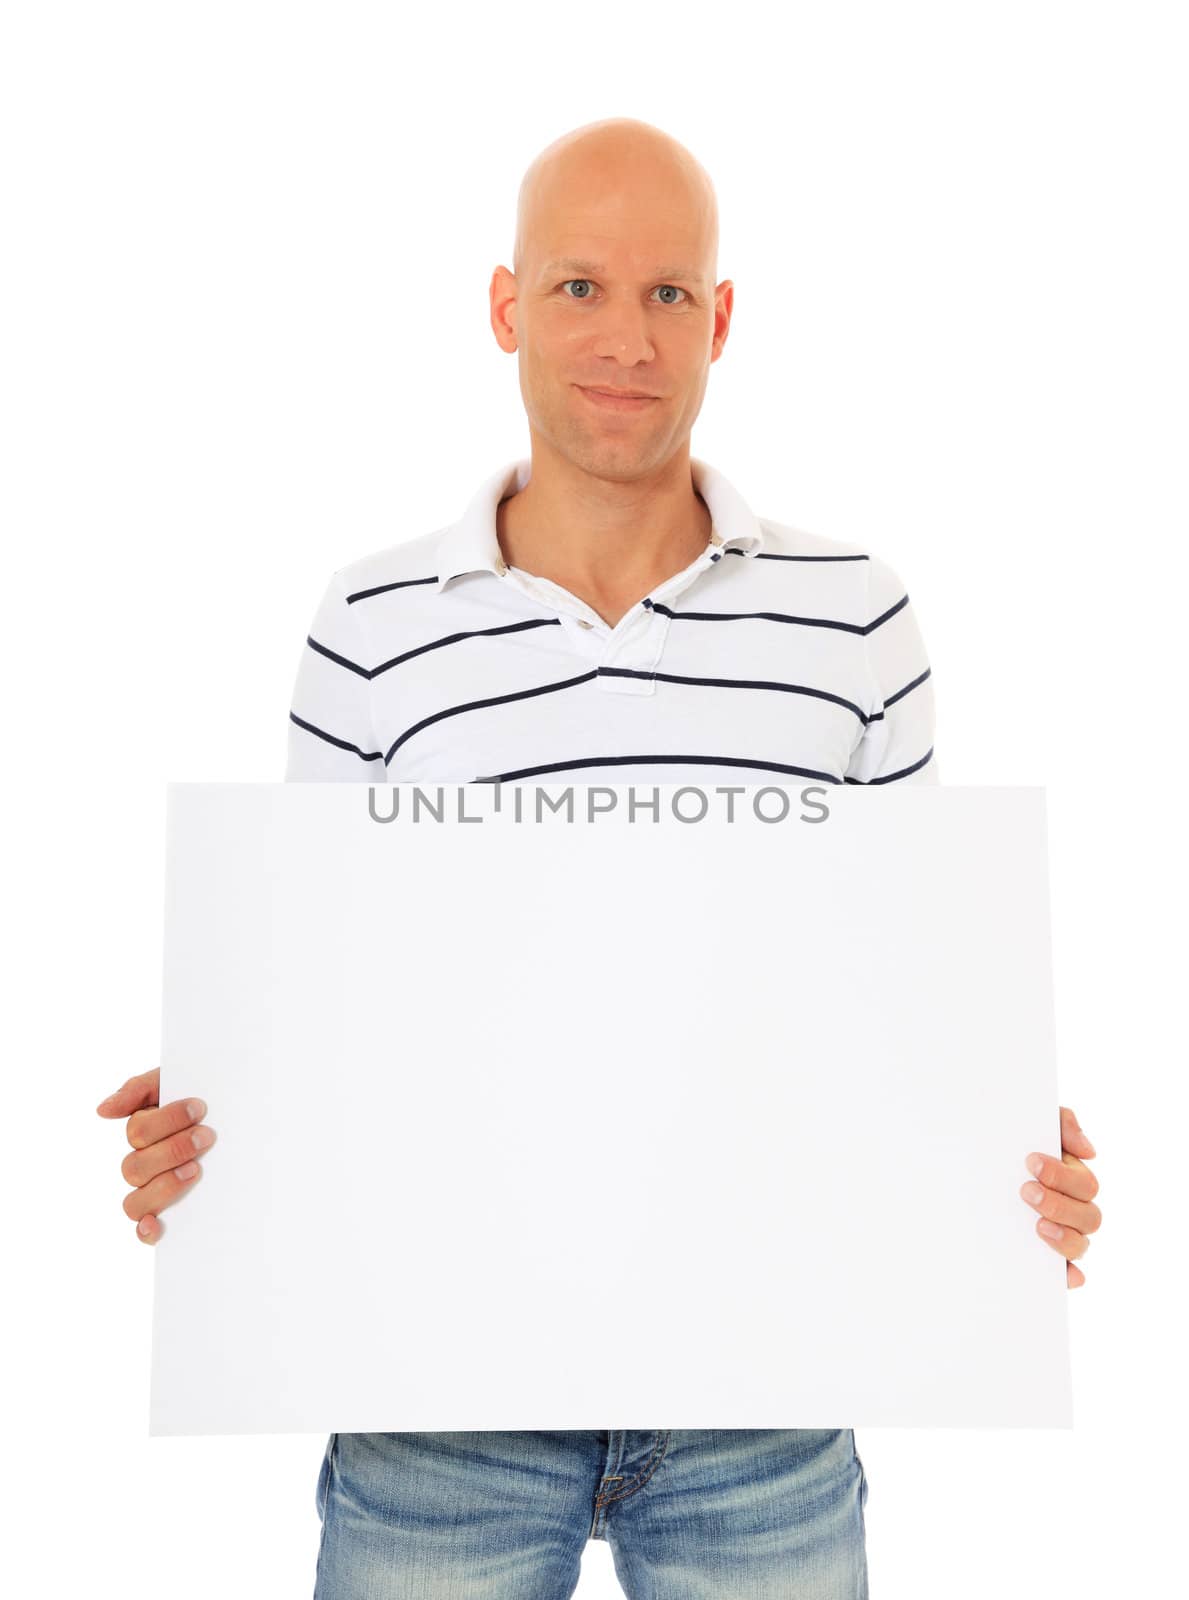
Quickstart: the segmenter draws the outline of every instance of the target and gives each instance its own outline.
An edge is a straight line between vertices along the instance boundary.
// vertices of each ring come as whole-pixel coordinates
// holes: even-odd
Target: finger
[[[1081,1268],[1071,1261],[1067,1261],[1066,1273],[1067,1277],[1067,1287],[1072,1289],[1081,1286],[1085,1281],[1085,1275]]]
[[[1063,1149],[1071,1151],[1075,1155],[1092,1158],[1096,1155],[1095,1147],[1081,1128],[1072,1108],[1060,1107],[1061,1129],[1061,1140]]]
[[[162,1107],[138,1111],[130,1117],[125,1131],[129,1143],[135,1151],[147,1148],[201,1120],[207,1109],[205,1102],[197,1097],[172,1101]],[[148,1168],[144,1176],[149,1176],[157,1168]],[[129,1182],[143,1181],[134,1177]]]
[[[180,1167],[211,1147],[216,1139],[215,1130],[194,1120],[195,1113],[200,1115],[206,1108],[200,1100],[173,1103],[154,1115],[169,1118],[174,1130],[149,1145],[135,1149],[126,1156],[121,1165],[121,1173],[127,1183],[142,1187],[162,1172]]]
[[[1084,1255],[1090,1246],[1090,1239],[1080,1231],[1071,1227],[1055,1224],[1050,1220],[1042,1218],[1037,1223],[1037,1231],[1041,1238],[1059,1254],[1065,1256],[1067,1260],[1074,1260]]]
[[[1062,1134],[1063,1148],[1085,1159],[1090,1159],[1096,1157],[1096,1148],[1085,1133],[1080,1130],[1072,1130]]]
[[[158,1102],[160,1068],[155,1068],[145,1073],[136,1075],[128,1079],[121,1088],[105,1098],[96,1108],[98,1114],[105,1117],[126,1117],[143,1106],[156,1106]]]
[[[1090,1201],[1083,1201],[1029,1179],[1020,1189],[1020,1195],[1042,1218],[1061,1227],[1072,1229],[1087,1235],[1096,1232],[1101,1224],[1102,1214],[1097,1205]]]
[[[148,1244],[156,1244],[164,1231],[158,1219],[151,1214],[147,1214],[138,1221],[136,1232],[138,1239],[142,1242]]]
[[[1025,1165],[1035,1181],[1079,1201],[1092,1201],[1099,1191],[1099,1181],[1094,1172],[1075,1157],[1066,1155],[1059,1159],[1041,1152],[1032,1152],[1026,1160]]]
[[[123,1209],[130,1219],[138,1222],[144,1215],[151,1214],[156,1218],[161,1210],[175,1203],[192,1189],[201,1176],[202,1168],[198,1162],[192,1161],[179,1170],[173,1169],[154,1178],[145,1185],[130,1191],[123,1200]]]

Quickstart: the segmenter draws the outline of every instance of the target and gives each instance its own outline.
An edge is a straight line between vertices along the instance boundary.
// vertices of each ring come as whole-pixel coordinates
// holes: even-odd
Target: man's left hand
[[[1075,1261],[1086,1253],[1090,1242],[1088,1236],[1099,1228],[1102,1218],[1100,1208],[1091,1202],[1100,1188],[1097,1179],[1080,1157],[1093,1158],[1096,1154],[1094,1146],[1082,1131],[1072,1110],[1060,1106],[1062,1157],[1034,1153],[1026,1158],[1025,1164],[1034,1176],[1020,1188],[1020,1194],[1038,1213],[1037,1231],[1053,1249],[1066,1258],[1067,1288],[1077,1288],[1085,1282],[1085,1275]]]

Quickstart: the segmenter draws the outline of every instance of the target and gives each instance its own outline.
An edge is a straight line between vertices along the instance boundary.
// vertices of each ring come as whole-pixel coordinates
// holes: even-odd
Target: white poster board
[[[748,786],[720,789],[507,785],[174,784],[169,786],[161,1102],[197,1094],[219,1136],[191,1193],[164,1213],[155,1271],[150,1434],[586,1428],[660,1421],[684,1427],[1072,1426],[1064,1260],[1035,1233],[1036,1212],[1018,1195],[1029,1151],[1060,1154],[1043,788]]]

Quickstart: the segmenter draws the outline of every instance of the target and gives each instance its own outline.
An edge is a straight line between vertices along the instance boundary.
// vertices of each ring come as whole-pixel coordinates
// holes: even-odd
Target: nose
[[[622,304],[606,306],[600,314],[593,350],[596,355],[614,360],[626,367],[653,360],[655,353],[647,327],[647,314],[639,305]],[[639,387],[648,387],[643,382]]]

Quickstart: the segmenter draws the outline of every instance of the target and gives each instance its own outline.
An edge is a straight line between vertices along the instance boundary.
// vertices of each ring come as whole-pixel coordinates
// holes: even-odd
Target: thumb
[[[1075,1131],[1074,1138],[1077,1140],[1081,1150],[1085,1155],[1092,1158],[1096,1155],[1096,1149],[1089,1137],[1079,1128]]]
[[[160,1069],[156,1068],[148,1072],[136,1075],[128,1079],[123,1086],[100,1102],[96,1108],[97,1114],[106,1117],[125,1117],[139,1109],[158,1106],[159,1100]]]

